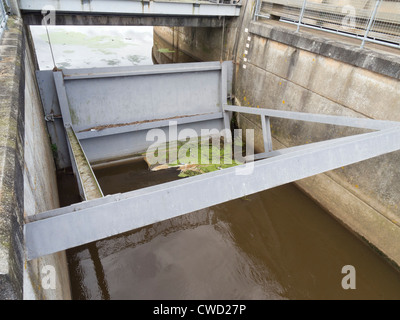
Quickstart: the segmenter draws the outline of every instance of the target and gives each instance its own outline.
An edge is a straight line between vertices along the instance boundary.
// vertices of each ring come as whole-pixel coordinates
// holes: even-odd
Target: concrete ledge
[[[10,17],[8,21],[8,29],[4,34],[0,46],[0,169],[0,295],[0,299],[22,299],[23,277],[23,258],[24,254],[22,229],[23,223],[24,192],[23,187],[23,159],[24,137],[24,85],[23,56],[22,19]]]
[[[354,45],[344,43],[339,41],[331,40],[327,37],[318,36],[305,32],[300,32],[296,33],[289,25],[285,24],[285,27],[271,24],[264,22],[258,22],[252,21],[250,24],[249,32],[256,35],[269,39],[297,48],[346,63],[358,67],[383,75],[400,80],[400,56],[382,53],[372,50],[366,48],[362,49]]]

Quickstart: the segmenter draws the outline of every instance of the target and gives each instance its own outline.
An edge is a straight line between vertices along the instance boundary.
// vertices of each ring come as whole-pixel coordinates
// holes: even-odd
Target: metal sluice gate
[[[24,227],[27,259],[29,260],[115,235],[268,189],[395,151],[400,149],[400,122],[305,113],[228,105],[228,97],[232,95],[232,83],[233,65],[231,61],[145,66],[126,68],[84,69],[57,71],[38,71],[37,77],[51,137],[57,139],[59,167],[73,166],[83,200],[83,202],[28,217]],[[197,132],[207,128],[229,131],[232,112],[260,115],[264,142],[264,152],[246,158],[246,163],[237,166],[129,192],[104,196],[90,165],[106,159],[132,155],[146,149],[151,143],[145,139],[147,131],[155,128],[163,130],[171,141],[174,137],[168,135],[168,124],[173,118],[179,129],[191,128]],[[270,126],[270,118],[279,118],[374,130],[371,132],[277,150],[273,150]]]

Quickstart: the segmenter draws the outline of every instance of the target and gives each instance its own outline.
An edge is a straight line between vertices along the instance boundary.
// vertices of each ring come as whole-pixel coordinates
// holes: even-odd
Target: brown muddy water
[[[256,194],[141,228],[131,232],[72,249],[67,252],[70,270],[73,299],[235,299],[400,299],[400,274],[374,251],[357,238],[292,184],[289,184]],[[128,191],[178,179],[175,169],[150,172],[145,162],[140,160],[121,165],[94,170],[105,195]],[[341,272],[344,265],[353,265],[356,271],[356,289],[343,289],[341,284],[344,276]],[[71,190],[67,193],[61,190],[60,194],[71,194]],[[176,201],[191,201],[177,198]],[[71,197],[67,202],[75,201]],[[198,197],[202,196],[199,189]]]
[[[137,230],[75,248],[67,251],[73,299],[91,300],[104,299],[166,299],[170,300],[191,299],[392,299],[400,299],[400,274],[372,249],[351,233],[292,184],[283,186],[141,228]],[[178,172],[174,169],[150,172],[145,161],[135,161],[121,165],[94,169],[104,194],[121,193],[178,179]],[[184,62],[193,60],[154,34],[152,56],[154,63]],[[59,174],[59,184],[61,207],[80,201],[73,174]],[[341,285],[343,277],[342,267],[346,265],[353,265],[356,271],[356,289],[344,290]],[[177,197],[176,201],[191,201]],[[200,189],[197,197],[203,196]]]

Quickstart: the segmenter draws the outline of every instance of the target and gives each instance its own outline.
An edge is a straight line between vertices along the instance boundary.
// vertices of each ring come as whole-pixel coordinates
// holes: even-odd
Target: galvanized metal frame
[[[118,68],[99,68],[94,74],[93,72],[93,68],[89,69],[80,69],[78,74],[75,69],[69,70],[67,69],[63,70],[64,81],[73,80],[91,79],[106,78],[125,77],[145,75],[155,75],[179,73],[199,72],[206,71],[215,71],[222,70],[223,67],[227,62],[220,63],[214,62],[194,63],[181,63],[172,65],[168,64],[135,66],[134,70],[124,71],[128,68],[119,68],[117,72],[114,70]]]
[[[274,151],[270,151],[259,154],[258,158],[268,158],[251,163],[163,184],[126,193],[113,195],[42,213],[28,218],[28,222],[24,227],[28,260],[108,237],[147,225],[254,193],[361,161],[400,149],[400,122],[384,121],[313,114],[235,106],[231,106],[224,104],[224,112],[243,112],[260,115],[264,119],[263,136],[270,140],[267,117],[273,117],[378,130],[373,132]],[[247,165],[251,167],[247,174],[242,174]],[[273,150],[268,141],[265,145],[267,150]],[[188,201],[175,201],[179,198]]]
[[[360,118],[340,116],[320,114],[315,114],[299,112],[277,110],[273,109],[255,108],[226,105],[222,108],[227,111],[252,114],[264,116],[311,122],[343,126],[376,130],[381,130],[393,127],[398,127],[400,123],[395,121],[379,120],[364,118]]]
[[[86,122],[81,121],[74,126],[74,130],[84,149],[90,161],[96,162],[132,156],[141,152],[148,146],[142,141],[147,131],[153,128],[161,128],[168,137],[168,121],[173,121],[181,128],[192,128],[200,133],[201,129],[223,128],[223,118],[221,96],[221,74],[223,67],[227,75],[227,85],[228,97],[231,93],[233,66],[232,62],[225,62],[216,61],[210,62],[146,66],[93,68],[81,69],[65,69],[61,72],[55,73],[59,80],[54,80],[54,71],[37,71],[36,75],[47,121],[47,125],[52,142],[57,145],[58,167],[63,168],[71,166],[70,156],[65,136],[63,120],[70,124],[72,120],[67,107],[63,119],[59,101],[64,101],[64,106],[69,103],[76,119],[86,113],[96,115]],[[129,84],[132,77],[134,82],[140,86],[148,80],[150,85],[153,89],[146,100],[141,93],[147,86],[142,86],[138,93],[139,101],[134,100],[137,93],[130,94],[118,93],[114,96],[115,92]],[[97,107],[103,98],[108,99],[105,105],[125,105],[111,121],[107,122],[107,107],[98,112]],[[177,100],[166,98],[164,107],[162,107],[163,100],[160,96],[164,90],[162,85],[164,81],[173,92],[172,99],[178,94],[175,89],[183,85],[185,88],[181,97]],[[204,84],[210,94],[199,96],[197,88]],[[88,105],[80,105],[80,97],[96,102]],[[99,83],[105,90],[97,94],[90,88],[97,87]],[[98,151],[101,143],[107,151],[104,156]],[[139,106],[150,106],[152,100],[157,100],[156,107],[143,108]],[[188,81],[179,81],[180,74],[184,75]],[[131,110],[124,101],[133,101]],[[129,92],[135,92],[135,85],[131,85]],[[156,119],[158,107],[160,110],[159,119]],[[158,82],[159,76],[165,77],[163,81]],[[57,94],[56,81],[61,93]],[[118,153],[118,149],[124,149],[122,153]],[[70,96],[65,95],[65,89]],[[166,91],[168,97],[171,91]],[[92,81],[97,83],[92,86]]]
[[[101,188],[94,173],[90,163],[81,145],[72,125],[71,117],[69,107],[68,98],[66,92],[64,83],[63,74],[61,71],[58,71],[53,73],[54,80],[58,97],[63,121],[67,139],[67,143],[69,151],[73,171],[77,179],[79,189],[82,199],[88,200],[89,199],[85,184],[81,177],[79,165],[76,160],[76,151],[72,148],[72,144],[75,144],[79,146],[79,151],[83,156],[85,160],[85,164],[89,169],[96,188],[99,190],[99,194],[103,197],[103,193]]]
[[[228,93],[228,70],[233,64],[229,61],[221,62],[192,63],[169,65],[143,66],[138,66],[127,71],[126,68],[97,68],[95,73],[93,69],[86,69],[57,71],[53,72],[54,83],[57,95],[67,140],[67,146],[73,170],[76,176],[80,193],[83,199],[88,200],[86,189],[80,174],[81,169],[76,160],[76,155],[71,144],[79,145],[80,154],[86,159],[85,166],[89,168],[93,181],[102,197],[103,195],[101,188],[96,178],[91,165],[80,142],[82,140],[97,138],[111,135],[151,129],[156,128],[167,127],[172,119],[177,125],[195,123],[223,118],[223,112],[214,112],[205,114],[187,115],[183,117],[174,117],[170,119],[153,119],[147,122],[140,122],[135,124],[119,125],[115,127],[106,128],[99,130],[92,129],[76,133],[72,123],[70,105],[66,89],[65,81],[90,79],[109,78],[158,75],[164,74],[185,73],[192,73],[216,71],[221,71],[220,82],[220,105],[226,104]]]
[[[230,168],[131,192],[109,196],[96,200],[36,215],[25,226],[26,247],[28,260],[83,244],[98,240],[157,222],[258,192],[264,190],[367,159],[400,149],[400,126],[380,131],[360,135],[351,141],[337,143],[333,142],[305,150],[300,150],[255,162],[252,173],[248,175],[237,174],[237,170],[243,169],[248,163],[235,168]],[[187,201],[175,201],[179,198]]]
[[[400,149],[400,122],[346,117],[234,106],[227,104],[229,76],[228,62],[199,65],[182,65],[172,69],[166,66],[152,68],[142,67],[129,72],[109,72],[105,69],[96,74],[82,70],[78,73],[72,71],[54,72],[53,76],[65,129],[69,130],[68,143],[71,159],[83,199],[88,200],[81,203],[27,217],[27,222],[24,227],[27,259],[29,260],[115,235],[153,223],[181,215],[287,183]],[[184,117],[179,120],[186,123],[194,123],[216,118],[223,118],[227,138],[230,138],[230,120],[233,112],[255,114],[261,117],[264,146],[264,152],[247,158],[245,164],[230,168],[130,192],[103,197],[102,192],[91,166],[78,139],[93,139],[108,135],[129,131],[148,129],[168,124],[163,120],[96,131],[75,133],[71,117],[65,81],[149,74],[158,74],[179,71],[209,71],[209,67],[221,71],[219,80],[220,92],[218,98],[222,112]],[[271,117],[361,128],[381,131],[374,132],[273,151],[270,124]],[[79,173],[81,164],[76,161],[72,147],[73,142],[86,160],[83,165],[89,168],[92,176],[100,191],[98,200],[88,197]],[[187,201],[175,201],[183,198]]]
[[[356,139],[352,136],[325,141],[273,151],[270,122],[270,117],[272,117],[318,123],[335,125],[374,130],[381,130],[394,127],[399,127],[400,123],[398,122],[382,120],[375,120],[364,118],[356,118],[339,116],[316,114],[268,109],[253,108],[238,106],[231,106],[225,104],[223,108],[224,112],[234,112],[251,114],[256,115],[260,115],[262,128],[264,148],[264,152],[244,158],[251,161],[254,160],[258,160],[284,154],[295,151],[312,149],[312,148],[330,144],[334,142],[342,143]]]

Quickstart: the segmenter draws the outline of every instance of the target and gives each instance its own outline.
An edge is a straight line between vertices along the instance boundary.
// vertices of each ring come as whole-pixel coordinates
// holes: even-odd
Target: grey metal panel
[[[331,170],[400,149],[400,128],[396,127],[380,131],[359,135],[353,140],[339,143],[335,142],[310,149],[297,151],[252,163],[253,167],[249,172],[245,168],[248,164],[213,172],[120,195],[115,195],[97,200],[94,207],[90,201],[82,204],[70,206],[65,214],[65,209],[44,213],[45,219],[27,223],[24,227],[28,260],[97,240],[214,205],[327,171]],[[175,201],[179,198],[187,201]]]
[[[70,167],[71,164],[65,131],[61,115],[61,111],[59,105],[52,71],[36,71],[36,76],[41,98],[45,116],[50,115],[46,123],[51,142],[56,148],[56,152],[57,156],[55,160],[58,168],[63,168]]]
[[[252,114],[274,117],[295,120],[328,124],[375,130],[380,130],[392,127],[396,127],[400,125],[400,122],[391,121],[349,117],[306,113],[299,112],[285,111],[270,109],[256,108],[237,106],[225,105],[223,110],[229,111]]]
[[[89,1],[75,0],[62,1],[58,0],[20,0],[20,9],[23,11],[41,11],[46,6],[53,6],[56,11],[67,13],[81,13],[100,14],[115,15],[119,14],[128,15],[138,15],[187,16],[239,16],[240,12],[240,5],[234,4],[217,4],[205,2],[173,1],[152,1],[112,0],[93,0]]]
[[[119,77],[72,80],[65,81],[65,86],[69,102],[72,123],[76,132],[92,128],[97,126],[125,124],[133,122],[187,115],[188,114],[201,114],[222,111],[220,97],[221,91],[220,84],[221,70],[212,70],[208,71],[175,73],[151,74]],[[180,66],[172,66],[179,69]]]
[[[233,65],[230,60],[222,64],[218,62],[186,63],[182,64],[145,66],[79,69],[69,69],[63,70],[64,80],[61,76],[61,72],[55,72],[60,94],[59,98],[62,102],[67,118],[69,113],[75,130],[79,139],[84,139],[96,136],[100,137],[107,134],[118,134],[117,138],[104,139],[100,140],[106,147],[100,147],[100,142],[81,142],[90,161],[105,159],[106,154],[115,159],[120,149],[122,156],[144,151],[150,144],[144,140],[147,131],[153,127],[150,123],[137,125],[125,125],[141,121],[163,119],[181,116],[185,117],[176,120],[179,124],[190,120],[186,115],[198,115],[196,121],[201,121],[201,125],[205,128],[215,128],[222,131],[221,121],[217,120],[222,113],[221,100],[221,72],[223,68],[228,74],[232,75]],[[57,117],[61,115],[60,105],[58,100],[52,71],[38,71],[37,76],[41,95],[46,115],[53,112]],[[62,118],[55,118],[53,122],[48,123],[49,131],[52,141],[56,141],[59,155],[59,168],[71,166]],[[115,127],[95,132],[89,131],[92,127],[110,125]],[[123,132],[139,129],[146,131],[132,135]],[[227,90],[231,90],[231,81],[228,76]],[[165,122],[155,123],[160,126],[164,126]],[[88,132],[79,132],[88,128]],[[210,119],[210,124],[204,121]],[[99,157],[102,150],[104,155]],[[197,129],[201,128],[196,124]]]
[[[137,155],[146,151],[148,147],[154,143],[154,141],[146,141],[146,137],[148,130],[136,131],[98,137],[99,138],[85,139],[80,141],[85,152],[88,158],[91,163],[95,162],[110,161],[116,159],[133,156]],[[223,129],[223,123],[222,119],[213,119],[215,120],[201,121],[190,123],[184,123],[177,126],[177,131],[178,133],[185,129],[193,129],[199,137],[202,129],[216,129],[220,131]],[[167,139],[169,139],[169,127],[160,127],[159,129],[163,131]]]

